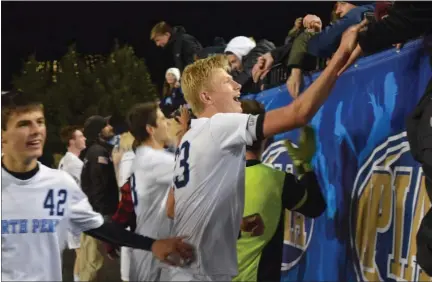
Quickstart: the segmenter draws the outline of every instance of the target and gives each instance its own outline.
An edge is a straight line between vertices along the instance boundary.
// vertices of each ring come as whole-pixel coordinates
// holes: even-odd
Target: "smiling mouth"
[[[41,140],[33,140],[35,141],[30,141],[26,143],[27,147],[38,147],[42,144]]]
[[[237,102],[240,102],[240,95],[233,97],[233,100]]]

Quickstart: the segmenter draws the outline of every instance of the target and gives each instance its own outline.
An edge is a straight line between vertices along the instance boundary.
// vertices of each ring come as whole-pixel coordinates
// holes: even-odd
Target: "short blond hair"
[[[164,33],[168,33],[172,34],[172,30],[171,26],[164,21],[157,23],[152,29],[150,35],[150,40],[154,40],[156,36],[166,34]]]
[[[204,105],[202,103],[200,99],[200,91],[211,89],[211,83],[210,78],[214,71],[221,68],[229,72],[230,70],[228,59],[225,55],[218,55],[202,59],[196,61],[192,64],[187,66],[184,70],[182,77],[181,87],[184,94],[185,99],[191,108],[192,112],[196,115],[200,114],[203,110]]]

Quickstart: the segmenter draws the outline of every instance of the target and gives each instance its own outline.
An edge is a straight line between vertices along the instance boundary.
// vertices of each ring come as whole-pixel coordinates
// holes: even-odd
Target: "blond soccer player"
[[[187,235],[187,241],[196,247],[196,261],[185,268],[175,268],[171,273],[170,281],[231,281],[238,273],[236,247],[243,214],[244,200],[245,148],[254,142],[287,131],[306,126],[328,97],[337,79],[337,73],[343,67],[355,46],[357,34],[361,26],[351,27],[344,35],[340,46],[325,70],[307,90],[289,105],[260,115],[243,115],[240,100],[240,85],[236,83],[228,73],[228,63],[225,57],[217,56],[197,61],[185,69],[183,74],[182,87],[186,99],[197,119],[192,120],[191,127],[182,139],[176,153],[176,164],[174,174],[174,192],[170,194],[167,210],[171,210],[173,218],[173,235],[178,236]],[[254,233],[259,225],[245,228]]]

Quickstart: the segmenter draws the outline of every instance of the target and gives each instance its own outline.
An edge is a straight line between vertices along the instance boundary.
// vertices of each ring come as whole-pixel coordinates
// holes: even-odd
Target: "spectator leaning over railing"
[[[231,69],[231,74],[234,80],[242,86],[242,93],[257,93],[262,90],[259,85],[255,84],[252,78],[252,69],[260,56],[276,48],[275,45],[270,41],[263,39],[256,44],[253,40],[244,36],[239,36],[232,39],[227,45],[225,52],[229,61]]]
[[[365,13],[370,12],[374,12],[375,8],[375,3],[371,1],[361,2],[363,1],[346,1],[342,2],[338,2],[335,13],[340,19],[335,22],[331,25],[329,25],[321,32],[315,35],[309,40],[308,47],[308,53],[317,57],[324,58],[329,58],[338,49],[343,32],[352,25],[360,23],[364,18]],[[305,22],[306,26],[308,26],[309,22]]]
[[[289,31],[288,35],[285,39],[284,45],[273,49],[270,51],[259,57],[254,67],[258,64],[263,62],[267,62],[268,70],[270,69],[271,65],[279,63],[286,59],[291,49],[294,39],[304,30],[303,25],[303,18],[299,16],[295,21],[293,28]],[[254,71],[253,69],[252,74],[254,82],[256,83],[259,81],[254,76]],[[265,75],[264,73],[263,79]]]
[[[308,53],[317,57],[326,59],[331,57],[339,45],[343,32],[352,25],[357,24],[361,22],[366,12],[373,12],[375,7],[374,2],[352,2],[338,2],[333,10],[334,16],[333,20],[340,18],[326,27],[324,31],[316,34],[309,39],[307,47]],[[277,48],[268,53],[265,54],[258,59],[252,70],[253,81],[257,83],[258,81],[263,79],[271,69],[272,65],[280,62],[290,53],[292,46],[290,43]],[[312,17],[303,22],[304,26],[309,26],[311,23]]]
[[[432,5],[430,2],[397,2],[388,11],[388,16],[379,21],[369,23],[365,31],[359,33],[357,46],[351,56],[344,68],[341,69],[340,74],[356,61],[356,59],[364,53],[372,53],[389,47],[400,42],[404,42],[417,37],[423,34],[427,34],[424,40],[425,50],[432,55]],[[407,134],[412,154],[415,160],[421,163],[425,177],[425,183],[428,195],[431,201],[432,201],[432,115],[432,79],[430,79],[424,95],[420,100],[417,106],[407,121]],[[417,262],[428,275],[432,276],[432,207],[427,213],[423,219],[417,234],[417,252],[416,256]],[[431,55],[430,62],[432,67],[432,57]]]
[[[172,27],[163,21],[154,26],[151,31],[150,39],[153,40],[158,47],[170,47],[172,51],[176,69],[177,68],[182,72],[185,67],[190,64],[194,62],[195,55],[202,49],[202,45],[200,43],[196,38],[191,35],[187,34],[185,29],[181,26]]]
[[[307,45],[310,38],[321,31],[322,25],[321,19],[315,15],[308,15],[304,17],[303,23],[304,31],[297,36],[294,41],[288,57],[287,65],[290,70],[290,75],[286,83],[288,91],[293,98],[295,98],[299,95],[303,81],[303,71],[312,71],[322,69],[326,66],[324,60],[313,56],[307,53]]]
[[[166,72],[165,79],[160,107],[165,116],[168,117],[176,110],[182,105],[186,104],[181,88],[180,80],[181,76],[180,70],[177,68],[169,68]]]
[[[293,41],[281,47],[279,47],[265,54],[259,58],[252,71],[252,74],[254,82],[264,79],[272,66],[282,63],[288,68],[287,72],[289,73],[288,79],[285,78],[290,95],[294,98],[298,96],[301,86],[303,78],[303,71],[313,71],[323,69],[325,65],[325,60],[317,58],[307,53],[307,47],[309,39],[317,33],[321,31],[322,23],[320,18],[314,15],[307,15],[303,20],[301,31],[297,33],[297,35]]]

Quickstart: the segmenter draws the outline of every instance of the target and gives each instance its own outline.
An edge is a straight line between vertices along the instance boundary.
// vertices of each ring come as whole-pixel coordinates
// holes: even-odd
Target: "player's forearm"
[[[279,133],[287,131],[304,126],[309,122],[328,97],[338,77],[337,75],[338,71],[342,68],[349,57],[349,54],[343,52],[337,51],[327,67],[315,81],[296,99],[290,104],[284,107],[266,113],[264,121],[263,131],[265,137],[269,137]]]
[[[167,216],[171,219],[174,219],[175,209],[175,201],[173,193],[173,188],[171,188],[169,192],[166,204],[166,212]]]
[[[85,233],[95,238],[115,245],[122,246],[150,251],[155,240],[151,238],[142,236],[132,232],[126,230],[121,226],[114,223],[109,223],[105,222],[103,225],[98,228],[86,231]]]

